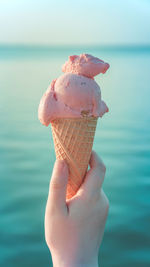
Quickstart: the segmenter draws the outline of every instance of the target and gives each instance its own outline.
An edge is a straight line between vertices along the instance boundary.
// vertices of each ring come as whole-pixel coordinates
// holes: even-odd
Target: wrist
[[[69,263],[71,262],[65,263],[60,262],[52,265],[54,266],[52,267],[61,267],[59,266],[64,267],[98,267],[98,263],[94,264],[92,263],[88,264],[90,263],[81,263],[83,262],[77,263]]]
[[[98,267],[98,258],[94,260],[87,261],[86,259],[86,261],[80,260],[73,260],[68,258],[67,260],[65,259],[61,259],[61,260],[54,257],[52,257],[53,263],[53,267],[61,267],[59,266],[64,267]]]

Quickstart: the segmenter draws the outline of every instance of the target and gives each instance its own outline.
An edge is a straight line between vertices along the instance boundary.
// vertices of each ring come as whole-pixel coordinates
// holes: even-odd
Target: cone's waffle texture
[[[87,170],[91,154],[93,143],[96,127],[97,122],[97,118],[93,117],[85,117],[81,118],[65,118],[57,119],[53,120],[51,124],[54,143],[56,156],[57,159],[64,160],[68,163],[69,169],[69,178],[67,188],[67,196],[66,194],[67,199],[71,198],[77,191],[82,183]]]

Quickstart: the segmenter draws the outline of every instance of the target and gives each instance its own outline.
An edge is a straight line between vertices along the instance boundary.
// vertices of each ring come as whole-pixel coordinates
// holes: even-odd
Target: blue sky
[[[45,45],[66,44],[77,44],[81,45],[88,44],[90,45],[95,44],[105,45],[120,44],[150,44],[150,0],[75,0],[0,0],[0,43],[15,44],[41,44]]]

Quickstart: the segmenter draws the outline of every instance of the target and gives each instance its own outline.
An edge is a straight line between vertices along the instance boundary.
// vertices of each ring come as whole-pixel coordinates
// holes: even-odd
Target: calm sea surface
[[[111,68],[107,73],[96,78],[102,90],[102,96],[111,111],[99,120],[94,143],[94,148],[102,158],[108,168],[104,185],[104,189],[110,201],[110,209],[103,242],[100,250],[99,261],[101,267],[145,267],[150,266],[150,49],[114,49],[86,48],[82,49],[74,48],[50,48],[0,47],[0,53],[0,266],[11,267],[25,267],[29,266],[44,267],[52,266],[50,255],[45,243],[43,221],[50,177],[55,157],[50,127],[46,128],[39,123],[37,116],[37,112],[39,101],[50,82],[61,74],[61,66],[70,54],[86,52],[101,58],[110,63]]]

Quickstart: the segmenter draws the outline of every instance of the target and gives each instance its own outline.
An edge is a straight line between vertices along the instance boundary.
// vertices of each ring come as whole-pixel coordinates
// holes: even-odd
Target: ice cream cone
[[[84,117],[82,118],[62,118],[56,119],[51,122],[52,131],[54,143],[56,156],[57,159],[65,160],[69,167],[69,178],[67,187],[67,191],[66,198],[68,199],[75,195],[77,191],[82,183],[88,167],[89,162],[92,149],[95,132],[96,131],[97,119],[96,117]]]

